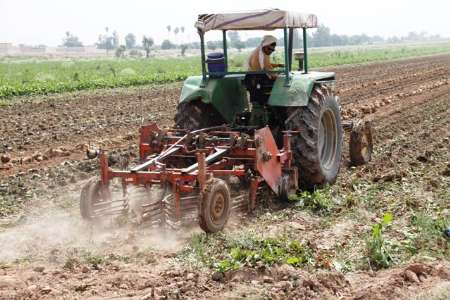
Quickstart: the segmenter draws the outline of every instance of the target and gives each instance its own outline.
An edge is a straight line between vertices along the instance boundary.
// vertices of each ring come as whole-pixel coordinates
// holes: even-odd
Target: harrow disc
[[[82,218],[90,221],[96,218],[97,213],[98,209],[104,209],[109,207],[109,202],[107,198],[102,190],[101,182],[94,178],[94,179],[89,180],[87,184],[82,188],[80,199],[80,210]]]
[[[100,180],[93,178],[87,182],[87,183],[82,189],[80,197],[80,210],[82,218],[88,221],[100,220],[116,215],[120,215],[128,210],[128,205],[123,197],[115,201],[109,186],[103,186]]]

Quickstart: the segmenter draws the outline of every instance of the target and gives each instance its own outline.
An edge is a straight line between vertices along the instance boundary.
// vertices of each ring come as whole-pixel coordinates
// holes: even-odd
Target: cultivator
[[[141,127],[140,134],[140,158],[142,163],[127,171],[110,169],[107,154],[104,150],[99,156],[101,173],[100,180],[89,182],[83,189],[81,199],[81,210],[83,218],[92,220],[107,216],[133,213],[139,223],[146,220],[156,224],[173,226],[197,220],[204,231],[213,232],[221,230],[226,223],[232,209],[242,209],[250,211],[256,206],[258,188],[264,183],[280,198],[286,198],[290,190],[297,190],[298,170],[291,165],[292,155],[290,142],[291,136],[298,133],[294,131],[283,131],[283,148],[279,150],[270,129],[266,127],[258,130],[247,128],[235,130],[222,126],[201,129],[190,132],[182,129],[161,129],[155,124]],[[121,195],[117,198],[111,184],[114,179],[119,179],[121,186]],[[130,186],[141,187],[141,193],[130,192]]]

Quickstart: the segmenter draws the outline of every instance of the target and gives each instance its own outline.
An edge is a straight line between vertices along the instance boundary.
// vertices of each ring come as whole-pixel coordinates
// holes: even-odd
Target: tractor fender
[[[285,77],[284,75],[280,75],[276,80],[272,89],[271,95],[267,103],[271,106],[282,106],[286,107],[297,106],[305,106],[307,105],[313,88],[316,83],[325,81],[327,82],[335,80],[335,73],[331,72],[309,72],[307,75],[300,72],[292,72],[289,84],[286,84]]]
[[[248,106],[247,94],[242,82],[244,75],[227,75],[220,78],[208,78],[204,83],[201,76],[192,76],[187,78],[184,82],[179,101],[178,103],[194,101],[199,99],[205,103],[211,104],[222,116],[227,122],[231,122],[235,119],[235,115],[244,111]]]

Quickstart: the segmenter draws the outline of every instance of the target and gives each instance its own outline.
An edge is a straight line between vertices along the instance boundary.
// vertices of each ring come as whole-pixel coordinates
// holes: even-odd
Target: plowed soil
[[[177,253],[189,242],[189,232],[169,237],[138,230],[139,238],[122,229],[100,234],[81,222],[76,210],[80,186],[96,172],[96,161],[85,159],[85,150],[92,145],[109,149],[119,149],[131,156],[135,155],[139,124],[153,120],[162,125],[172,125],[181,84],[174,84],[133,89],[122,89],[14,99],[12,105],[0,107],[0,142],[4,163],[0,163],[0,193],[7,208],[0,212],[0,298],[71,298],[198,299],[249,298],[308,299],[443,299],[450,296],[450,272],[448,240],[443,239],[438,249],[432,254],[399,259],[390,269],[372,270],[364,258],[363,237],[384,210],[393,212],[395,225],[390,237],[405,240],[402,228],[409,222],[411,210],[438,205],[438,215],[449,218],[450,202],[450,54],[421,58],[333,68],[337,75],[335,90],[340,99],[344,119],[359,117],[371,120],[374,127],[374,153],[370,164],[356,168],[349,167],[347,154],[343,160],[340,177],[333,190],[343,198],[357,195],[363,199],[372,198],[369,210],[366,204],[356,204],[351,215],[340,211],[325,220],[319,216],[286,208],[287,219],[270,219],[258,217],[234,221],[227,230],[226,235],[239,231],[242,225],[259,230],[275,231],[287,226],[298,231],[299,236],[321,255],[325,254],[354,264],[347,269],[319,266],[306,270],[277,265],[262,271],[242,269],[218,281],[211,279],[212,270],[178,263]],[[97,262],[95,256],[85,253],[85,249],[108,256]]]

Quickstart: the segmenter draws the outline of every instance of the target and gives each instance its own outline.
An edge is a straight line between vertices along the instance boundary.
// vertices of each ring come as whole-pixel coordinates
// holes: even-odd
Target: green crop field
[[[134,59],[130,58],[118,59],[80,59],[72,60],[0,58],[0,99],[24,95],[34,95],[103,88],[125,87],[132,86],[180,81],[191,75],[201,74],[200,57],[173,57],[167,58]],[[310,57],[310,67],[321,67],[405,58],[443,53],[450,53],[450,43],[439,43],[441,44],[392,46],[361,48],[312,49]],[[248,52],[231,54],[230,59],[231,70],[243,70]],[[283,61],[281,48],[273,60],[279,62]]]

